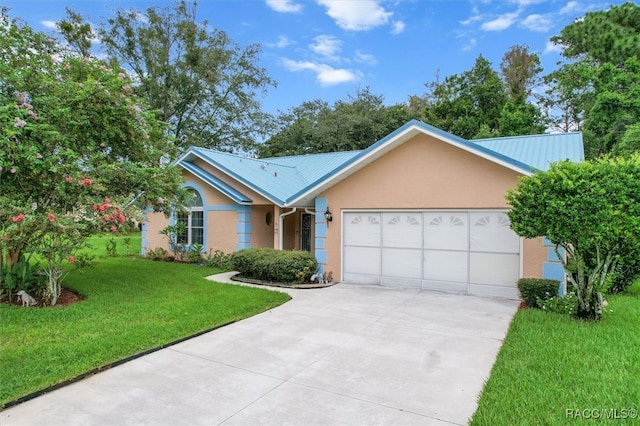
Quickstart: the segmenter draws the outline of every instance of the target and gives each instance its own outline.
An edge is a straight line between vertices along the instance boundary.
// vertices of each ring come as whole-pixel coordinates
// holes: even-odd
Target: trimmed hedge
[[[271,248],[248,248],[232,254],[231,259],[233,269],[238,271],[243,277],[265,281],[275,282],[287,284],[292,284],[301,283],[309,280],[312,275],[316,273],[318,266],[317,261],[313,255],[306,251],[290,250],[284,251]]]
[[[543,301],[558,295],[558,292],[560,281],[550,279],[528,278],[521,278],[517,284],[521,297],[525,302],[528,307],[534,308],[538,308],[542,307],[538,304],[538,300]]]

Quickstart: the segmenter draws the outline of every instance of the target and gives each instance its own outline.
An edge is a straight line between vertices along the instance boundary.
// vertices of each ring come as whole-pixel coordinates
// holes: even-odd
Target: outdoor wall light
[[[328,206],[327,209],[324,214],[324,216],[327,222],[327,224],[333,220],[332,214]]]

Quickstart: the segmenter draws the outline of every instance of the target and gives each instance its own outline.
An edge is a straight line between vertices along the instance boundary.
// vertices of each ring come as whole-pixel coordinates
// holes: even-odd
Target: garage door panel
[[[422,250],[410,249],[384,248],[382,250],[382,275],[388,277],[393,277],[421,279],[422,275]]]
[[[345,273],[346,272],[358,274],[381,275],[380,263],[381,259],[381,248],[363,247],[356,247],[350,246],[345,253],[344,266]]]
[[[474,253],[470,253],[470,282],[476,284],[480,284],[500,286],[507,286],[516,287],[519,275],[519,258],[518,254],[475,253]]]
[[[381,243],[381,222],[379,213],[346,213],[344,217],[345,221],[344,234],[344,243],[347,245],[380,247]]]
[[[468,216],[466,212],[430,212],[424,214],[424,249],[468,250]]]
[[[422,237],[421,233],[422,227],[422,215],[411,213],[384,213],[382,216],[382,245],[385,247],[408,248],[422,248]]]
[[[467,282],[468,278],[468,252],[440,251],[428,250],[424,252],[424,280],[456,282]]]
[[[499,212],[472,212],[470,215],[470,250],[474,251],[512,253],[519,253],[519,238],[517,234],[511,230],[509,218],[506,214]]]

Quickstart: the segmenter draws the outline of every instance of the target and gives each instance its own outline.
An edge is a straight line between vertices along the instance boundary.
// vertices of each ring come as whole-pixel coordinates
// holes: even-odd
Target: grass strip
[[[623,424],[640,423],[638,412],[640,405],[640,298],[628,295],[608,296],[609,305],[600,322],[582,322],[565,316],[533,309],[520,311],[516,314],[479,401],[479,406],[470,424],[475,426],[486,425],[561,425],[573,423],[577,420],[597,420],[598,424]]]

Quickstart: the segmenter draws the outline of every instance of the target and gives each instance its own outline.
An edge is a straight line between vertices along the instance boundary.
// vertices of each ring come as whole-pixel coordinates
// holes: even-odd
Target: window
[[[187,204],[185,210],[177,213],[176,218],[178,223],[185,223],[185,229],[183,233],[177,237],[177,242],[180,244],[190,245],[195,244],[204,244],[204,221],[203,202],[201,197],[197,191],[190,189]]]

